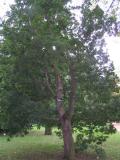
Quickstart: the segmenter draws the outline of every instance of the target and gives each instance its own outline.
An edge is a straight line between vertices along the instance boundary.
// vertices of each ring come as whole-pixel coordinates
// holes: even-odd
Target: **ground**
[[[61,139],[60,139],[54,134],[51,136],[44,136],[43,131],[37,130],[32,130],[29,135],[28,135],[24,137],[14,137],[11,141],[7,141],[5,136],[0,137],[0,160],[62,160],[63,156],[62,149],[63,151],[63,144]],[[120,160],[120,154],[119,150],[120,146],[120,133],[116,133],[116,134],[110,136],[110,137],[107,141],[103,146],[106,152],[107,157],[106,160]],[[81,154],[81,153],[76,155],[76,160],[95,160],[97,159],[94,153],[95,152],[91,152],[87,151],[87,152]]]

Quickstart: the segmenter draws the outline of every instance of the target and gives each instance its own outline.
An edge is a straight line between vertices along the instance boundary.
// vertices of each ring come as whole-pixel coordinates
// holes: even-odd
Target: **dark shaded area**
[[[23,158],[22,156],[20,160],[63,160],[64,158],[63,157],[63,153],[62,152],[52,153],[43,152],[41,153],[32,153],[26,154]],[[86,153],[79,153],[78,155],[77,153],[75,160],[96,160],[96,156],[95,155],[91,155]]]

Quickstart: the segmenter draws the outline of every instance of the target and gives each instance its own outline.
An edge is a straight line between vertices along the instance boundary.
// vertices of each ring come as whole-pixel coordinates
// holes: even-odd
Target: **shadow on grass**
[[[29,153],[23,154],[25,155],[18,158],[16,159],[19,160],[62,160],[62,155],[64,155],[60,152],[52,153],[43,152],[39,152],[41,153]]]
[[[29,153],[25,153],[24,155],[17,157],[16,156],[17,160],[61,160],[65,159],[63,157],[63,152],[59,151],[57,151],[52,153],[44,152]],[[80,153],[76,155],[76,159],[74,160],[96,160],[96,156],[95,155],[91,155],[86,153]]]

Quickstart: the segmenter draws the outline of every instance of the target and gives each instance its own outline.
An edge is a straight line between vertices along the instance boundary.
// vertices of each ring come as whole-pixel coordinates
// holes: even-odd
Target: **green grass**
[[[62,147],[62,141],[56,136],[55,135],[51,136],[44,136],[43,132],[41,132],[38,130],[34,130],[30,132],[30,134],[24,137],[15,137],[10,140],[12,141],[7,141],[6,137],[0,137],[0,160],[22,160],[31,159],[33,160],[33,157],[37,156],[35,160],[37,160],[37,157],[46,156],[46,157],[51,156],[52,158],[52,154],[55,152],[58,152]]]
[[[0,160],[58,160],[58,156],[57,158],[56,155],[59,155],[62,150],[62,144],[63,146],[62,140],[61,140],[54,134],[51,136],[44,136],[43,131],[37,130],[35,130],[35,129],[31,131],[30,134],[24,137],[13,137],[11,141],[7,141],[6,137],[2,136],[0,138]],[[120,146],[120,133],[116,133],[118,134],[111,135],[110,137],[104,145],[104,149],[105,149],[107,155],[107,159],[105,160],[120,160],[120,150],[119,152]]]
[[[120,160],[120,133],[116,133],[116,134],[110,136],[110,137],[104,145],[104,148],[107,156],[107,160]]]

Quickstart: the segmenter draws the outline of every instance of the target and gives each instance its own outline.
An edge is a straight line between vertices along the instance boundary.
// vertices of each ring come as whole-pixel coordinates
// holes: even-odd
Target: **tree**
[[[3,39],[1,50],[2,56],[6,58],[10,57],[13,61],[11,66],[13,66],[9,82],[4,84],[10,86],[8,89],[4,88],[5,94],[5,98],[0,97],[7,102],[6,107],[2,105],[3,110],[7,118],[4,122],[9,130],[10,133],[15,133],[19,131],[24,131],[29,128],[35,123],[41,123],[39,121],[44,111],[43,106],[48,110],[48,106],[56,103],[57,115],[61,125],[64,143],[64,157],[69,160],[73,160],[75,155],[74,142],[72,134],[72,130],[75,125],[77,126],[78,121],[87,121],[87,123],[94,123],[99,116],[98,122],[101,123],[101,117],[103,118],[102,122],[106,123],[110,118],[104,114],[104,113],[110,109],[106,107],[109,103],[112,93],[116,88],[116,84],[115,82],[116,78],[113,67],[109,60],[108,55],[103,51],[104,43],[104,33],[111,30],[109,28],[114,21],[104,15],[104,11],[98,5],[93,9],[91,9],[92,5],[90,2],[85,0],[81,8],[81,22],[77,22],[67,6],[68,1],[40,0],[32,1],[24,0],[16,0],[16,4],[12,6],[12,9],[8,16],[8,18],[3,24],[3,28],[2,33],[4,38]],[[72,118],[77,118],[77,121]],[[52,117],[56,115],[53,113]],[[92,117],[94,113],[96,116]]]

